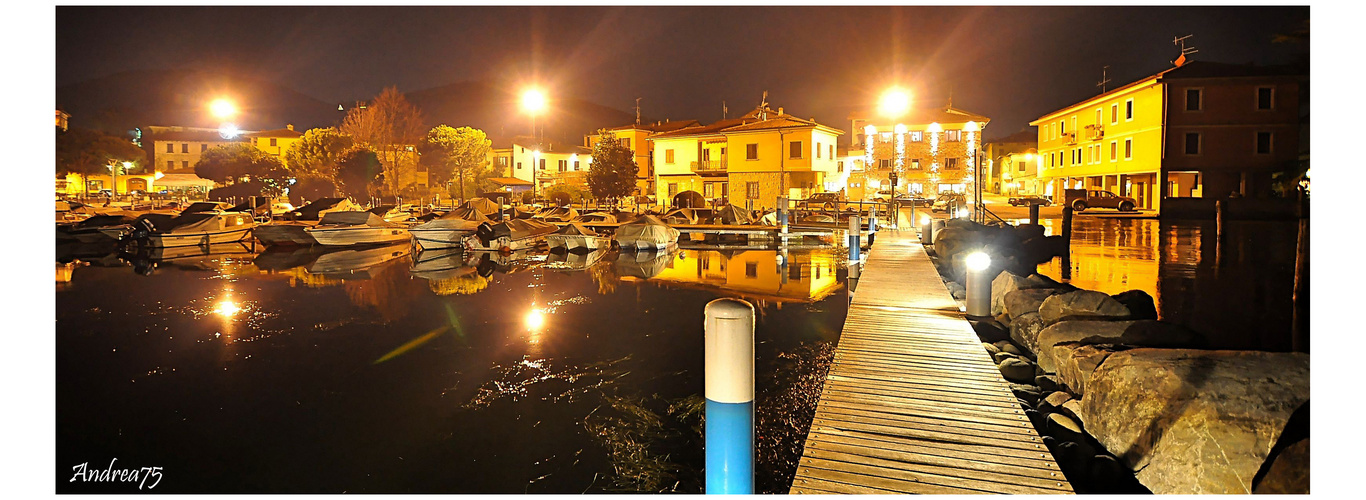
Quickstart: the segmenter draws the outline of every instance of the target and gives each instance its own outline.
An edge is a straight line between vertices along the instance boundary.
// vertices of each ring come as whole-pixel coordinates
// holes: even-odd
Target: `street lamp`
[[[546,107],[546,97],[540,90],[532,88],[524,91],[521,100],[521,108],[530,116],[532,129],[532,139],[539,145],[536,128],[536,118]],[[539,151],[535,151],[531,172],[531,181],[533,185],[533,204],[536,197],[537,186],[539,175],[538,167],[539,161]]]
[[[879,107],[879,112],[884,116],[894,120],[899,118],[904,115],[909,111],[911,100],[910,94],[906,91],[898,87],[894,87],[885,91],[880,100]]]
[[[214,117],[223,120],[230,119],[238,113],[237,106],[231,100],[224,98],[219,98],[212,101],[209,106],[210,111]]]

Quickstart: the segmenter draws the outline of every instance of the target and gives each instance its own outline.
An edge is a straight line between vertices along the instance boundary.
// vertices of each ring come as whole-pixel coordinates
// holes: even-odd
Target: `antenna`
[[[1183,37],[1174,37],[1173,44],[1180,46],[1180,54],[1176,61],[1172,62],[1177,66],[1181,66],[1187,60],[1186,56],[1199,52],[1195,47],[1186,47],[1185,40],[1194,36],[1192,35],[1187,35]]]
[[[767,99],[768,91],[764,90],[762,95],[760,107],[760,113],[759,120],[766,120],[767,116],[766,112],[767,112],[768,103]]]
[[[1108,76],[1109,65],[1104,65],[1102,71],[1102,80],[1096,84],[1102,88],[1102,94],[1106,93],[1106,85],[1112,81]]]
[[[723,120],[727,119],[728,117],[728,108],[726,104],[726,101],[723,100]]]
[[[635,109],[636,111],[636,122],[635,120],[636,125],[639,125],[641,120],[640,109],[640,101],[643,99],[639,97],[635,99],[636,103]]]

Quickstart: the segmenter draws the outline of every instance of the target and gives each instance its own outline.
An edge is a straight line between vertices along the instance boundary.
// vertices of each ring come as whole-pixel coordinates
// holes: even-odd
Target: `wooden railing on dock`
[[[864,265],[790,492],[795,493],[906,493],[951,494],[994,493],[1031,494],[1069,493],[1073,491],[1009,388],[912,232],[881,232]]]

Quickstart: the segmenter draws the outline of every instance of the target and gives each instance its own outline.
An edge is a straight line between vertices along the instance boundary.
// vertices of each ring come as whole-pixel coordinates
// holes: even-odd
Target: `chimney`
[[[292,124],[287,124],[287,130],[292,131],[294,130],[294,128]]]
[[[778,115],[781,116],[784,114],[784,108],[780,106],[778,109]]]

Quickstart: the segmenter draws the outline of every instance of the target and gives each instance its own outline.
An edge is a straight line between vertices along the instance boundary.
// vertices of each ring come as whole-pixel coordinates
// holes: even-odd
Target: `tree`
[[[622,145],[615,135],[601,129],[598,134],[599,140],[593,149],[592,162],[586,177],[589,188],[595,198],[615,201],[621,198],[632,194],[636,186],[636,179],[638,168],[631,150]]]
[[[394,87],[387,87],[367,106],[350,109],[339,130],[354,139],[358,144],[367,146],[377,154],[383,169],[384,189],[390,194],[397,194],[408,173],[416,171],[415,158],[409,151],[423,139],[422,113]]]
[[[384,177],[384,169],[376,152],[364,146],[356,146],[346,151],[341,155],[337,167],[337,178],[338,188],[347,196],[359,199],[369,196],[376,182],[381,182]]]
[[[108,172],[108,165],[130,162],[140,165],[146,160],[146,152],[129,141],[118,137],[83,128],[70,128],[66,131],[56,130],[56,174],[76,174],[80,175],[88,195],[88,175]]]
[[[544,192],[545,197],[554,201],[555,205],[560,206],[585,201],[591,195],[587,191],[580,187],[567,184],[557,184],[546,189]]]
[[[282,192],[290,176],[279,159],[247,143],[235,143],[212,148],[204,152],[194,167],[196,176],[229,185],[239,182],[255,181],[260,183],[264,194],[274,195]]]
[[[316,176],[335,180],[337,164],[342,153],[352,147],[355,142],[353,138],[340,132],[335,128],[329,127],[309,130],[285,152],[285,158],[288,169],[297,177]]]
[[[491,142],[482,130],[469,127],[454,128],[444,125],[439,125],[429,131],[420,148],[422,161],[428,168],[429,184],[435,186],[444,184],[454,177],[458,185],[459,197],[463,203],[466,196],[479,192],[479,188],[474,181],[487,167]],[[467,190],[466,178],[471,180]]]

